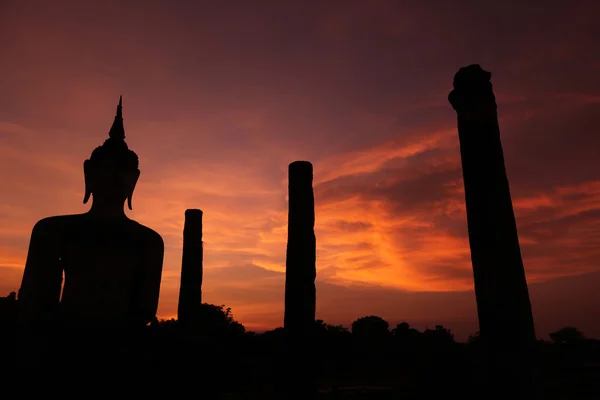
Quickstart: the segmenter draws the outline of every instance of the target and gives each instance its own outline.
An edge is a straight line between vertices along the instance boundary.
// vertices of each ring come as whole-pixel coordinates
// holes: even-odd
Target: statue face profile
[[[128,208],[132,209],[132,198],[135,187],[140,174],[138,167],[139,162],[136,153],[129,149],[125,141],[122,113],[122,99],[120,99],[115,120],[109,133],[109,137],[102,146],[96,148],[89,159],[84,162],[85,193],[83,203],[86,204],[92,195],[95,205],[101,207],[122,207],[125,200],[127,200]]]

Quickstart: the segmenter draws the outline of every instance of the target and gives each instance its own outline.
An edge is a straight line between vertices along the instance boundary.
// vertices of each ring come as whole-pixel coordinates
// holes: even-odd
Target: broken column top
[[[491,72],[483,70],[479,64],[473,64],[466,67],[460,68],[459,71],[455,74],[453,84],[454,90],[452,90],[448,97],[449,101],[455,110],[459,112],[466,110],[486,108],[490,106],[496,107],[495,98],[490,80],[491,78]]]
[[[298,181],[299,180],[304,181],[308,181],[312,182],[313,176],[313,167],[311,163],[307,161],[293,161],[289,166],[289,176],[290,180]]]
[[[198,209],[187,209],[185,212],[185,217],[194,219],[197,218],[201,219],[203,215],[203,214],[202,210]]]

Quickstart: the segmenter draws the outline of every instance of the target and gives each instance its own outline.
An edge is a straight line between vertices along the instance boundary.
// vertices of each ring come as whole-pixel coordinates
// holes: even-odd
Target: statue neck
[[[90,209],[88,215],[106,218],[127,218],[124,209],[124,204],[105,204],[99,201],[94,200]]]

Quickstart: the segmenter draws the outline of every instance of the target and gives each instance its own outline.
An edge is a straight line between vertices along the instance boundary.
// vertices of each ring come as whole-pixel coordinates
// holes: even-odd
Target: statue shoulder
[[[150,228],[139,223],[135,222],[137,228],[141,236],[147,245],[154,247],[164,248],[164,242],[162,236],[157,232]]]
[[[33,228],[33,232],[42,234],[45,233],[55,233],[61,231],[70,226],[71,226],[81,220],[83,216],[82,214],[76,214],[72,215],[68,215],[54,216],[44,218],[36,222]]]

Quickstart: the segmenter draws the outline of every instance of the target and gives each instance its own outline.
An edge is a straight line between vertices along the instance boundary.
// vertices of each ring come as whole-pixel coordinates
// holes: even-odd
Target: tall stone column
[[[189,209],[185,211],[185,218],[183,236],[183,250],[181,276],[178,309],[178,321],[184,326],[188,326],[195,325],[199,318],[199,314],[202,301],[203,259],[202,224],[203,211],[197,209]]]
[[[496,102],[490,81],[491,73],[483,70],[478,64],[459,69],[454,78],[454,89],[449,95],[449,100],[457,114],[460,147],[465,193],[468,229],[481,338],[489,350],[494,368],[517,364],[524,365],[523,355],[528,354],[535,341],[534,324],[509,187],[501,144]]]
[[[311,332],[315,319],[316,295],[315,283],[316,273],[316,239],[314,231],[315,216],[314,207],[314,197],[312,183],[313,175],[312,164],[306,161],[297,161],[289,164],[289,203],[288,226],[288,238],[286,260],[286,277],[284,327],[287,331],[295,335],[303,335]]]
[[[285,304],[284,319],[284,332],[286,337],[287,351],[287,364],[285,378],[288,398],[309,398],[315,394],[314,365],[311,361],[312,347],[312,334],[315,320],[316,298],[315,280],[316,276],[316,239],[314,231],[315,215],[314,197],[312,184],[313,176],[312,163],[305,161],[297,161],[289,164],[289,197],[288,238],[286,260]]]

